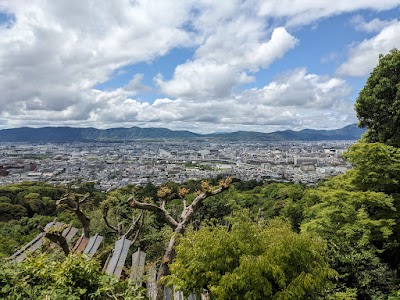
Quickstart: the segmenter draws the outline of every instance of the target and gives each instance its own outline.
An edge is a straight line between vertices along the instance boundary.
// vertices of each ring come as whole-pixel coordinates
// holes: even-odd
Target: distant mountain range
[[[339,129],[333,130],[318,130],[306,129],[299,131],[295,131],[289,130],[266,133],[247,131],[241,131],[229,133],[205,134],[198,134],[188,131],[175,131],[164,128],[142,128],[138,127],[126,128],[114,128],[108,129],[61,127],[51,127],[35,128],[25,127],[0,130],[0,142],[21,142],[42,143],[51,142],[55,143],[74,142],[122,142],[138,140],[179,139],[211,139],[227,141],[310,141],[333,140],[358,140],[365,131],[365,129],[359,129],[355,123]]]

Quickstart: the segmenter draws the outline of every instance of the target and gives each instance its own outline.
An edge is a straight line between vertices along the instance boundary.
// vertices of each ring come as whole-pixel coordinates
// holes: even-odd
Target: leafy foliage
[[[339,281],[334,292],[331,296],[335,295],[340,298],[340,295],[356,295],[356,299],[385,299],[380,297],[389,293],[396,285],[396,279],[394,270],[389,268],[381,256],[383,246],[393,234],[396,225],[394,201],[392,197],[380,192],[358,190],[353,183],[356,169],[343,176],[336,177],[327,181],[316,189],[309,189],[301,201],[305,218],[300,226],[303,232],[316,233],[328,241],[327,251],[330,265],[339,273]]]
[[[278,219],[273,220],[268,223],[252,221],[249,213],[241,211],[229,219],[230,225],[212,224],[202,227],[197,231],[191,231],[181,238],[176,249],[177,257],[170,267],[172,275],[167,277],[168,282],[187,292],[194,290],[201,291],[203,288],[209,290],[213,299],[315,299],[328,285],[330,281],[338,274],[328,266],[324,253],[325,245],[323,241],[308,234],[299,234],[292,231],[290,224]]]
[[[87,260],[84,256],[78,255],[70,255],[62,262],[57,262],[44,255],[33,258],[29,258],[22,263],[14,264],[6,264],[0,271],[0,298],[12,300],[27,299],[58,299],[62,300],[85,299],[126,299],[135,300],[144,299],[142,290],[126,281],[121,282],[114,277],[101,273],[99,263],[95,260]]]
[[[25,216],[33,217],[34,214],[47,215],[54,215],[56,210],[55,200],[59,198],[64,192],[64,188],[56,188],[50,185],[43,183],[38,183],[24,182],[0,187],[0,222],[4,222],[13,219],[17,220]]]
[[[379,143],[358,143],[351,146],[345,156],[352,163],[354,170],[354,177],[353,182],[358,189],[366,191],[368,190],[372,191],[383,192],[389,195],[400,193],[400,149],[395,147]]]
[[[400,50],[394,49],[384,56],[380,54],[378,66],[372,72],[360,94],[356,102],[355,108],[359,119],[359,125],[368,129],[365,135],[366,142],[379,142],[398,147],[400,147],[400,135],[398,129],[400,126]]]
[[[387,239],[392,233],[392,228],[395,223],[393,219],[386,218],[384,214],[394,210],[392,198],[382,193],[370,192],[357,192],[341,190],[334,190],[324,187],[314,190],[310,190],[305,197],[305,201],[316,204],[309,207],[305,212],[306,218],[301,226],[303,231],[314,232],[329,240],[345,239],[361,246],[367,245],[374,241],[379,241],[383,239]]]

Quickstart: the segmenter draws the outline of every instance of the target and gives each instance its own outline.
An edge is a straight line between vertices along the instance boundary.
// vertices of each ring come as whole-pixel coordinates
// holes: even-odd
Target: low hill
[[[188,131],[175,131],[164,128],[142,128],[138,127],[126,128],[114,128],[108,129],[61,127],[51,127],[35,128],[25,127],[0,130],[0,142],[22,142],[41,143],[52,142],[56,143],[71,142],[119,142],[139,140],[160,139],[177,139],[181,140],[190,139],[210,139],[230,141],[309,141],[332,140],[358,140],[366,130],[357,127],[355,123],[342,128],[334,130],[318,130],[306,129],[299,131],[293,131],[289,130],[266,133],[246,131],[241,131],[229,133],[208,134],[204,135],[198,134]]]

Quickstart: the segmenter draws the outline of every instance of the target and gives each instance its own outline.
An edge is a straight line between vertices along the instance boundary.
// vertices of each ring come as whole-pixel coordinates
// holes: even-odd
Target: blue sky
[[[338,0],[334,2],[297,0],[255,0],[195,1],[187,0],[117,1],[33,0],[28,3],[18,0],[0,0],[0,129],[24,126],[91,126],[99,128],[142,126],[206,132],[247,130],[268,132],[287,129],[298,130],[306,128],[325,129],[339,128],[357,121],[353,108],[357,96],[378,60],[378,55],[400,47],[400,0],[356,1]]]

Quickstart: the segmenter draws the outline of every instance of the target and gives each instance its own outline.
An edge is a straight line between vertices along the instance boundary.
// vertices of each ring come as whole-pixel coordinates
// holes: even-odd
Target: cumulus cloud
[[[242,91],[243,86],[256,80],[258,70],[268,68],[301,42],[295,36],[293,26],[310,23],[320,18],[361,9],[385,10],[400,5],[400,0],[360,1],[339,0],[334,2],[323,1],[257,0],[246,1],[238,0],[223,1],[205,0],[136,0],[87,0],[83,1],[73,0],[0,0],[0,10],[9,16],[7,22],[0,25],[0,127],[63,125],[106,127],[141,125],[166,126],[175,129],[190,129],[200,132],[220,130],[228,131],[241,129],[267,131],[279,129],[292,129],[329,127],[336,128],[355,121],[354,113],[349,108],[349,87],[342,79],[308,73],[301,68],[282,75],[261,87]],[[193,50],[193,56],[176,67],[171,77],[161,74],[153,78],[161,96],[154,101],[144,102],[134,98],[139,94],[155,88],[144,85],[144,74],[135,74],[128,83],[112,90],[102,91],[95,87],[113,78],[116,71],[126,66],[144,62],[151,62],[179,47],[187,47]],[[376,21],[369,22],[359,19],[357,25],[364,30],[380,30],[378,35],[351,48],[348,61],[340,67],[340,74],[366,73],[360,63],[370,63],[372,55],[389,50],[394,42],[398,44],[399,22],[388,24]]]
[[[400,22],[396,21],[382,29],[378,34],[371,38],[365,40],[358,44],[351,46],[348,59],[338,68],[337,73],[344,76],[365,76],[369,74],[378,63],[379,54],[386,54],[395,47],[399,47],[400,43]]]
[[[1,1],[0,9],[14,15],[16,20],[11,27],[0,27],[0,89],[2,93],[0,100],[0,111],[10,106],[18,106],[18,102],[32,101],[27,107],[41,107],[48,110],[62,110],[86,101],[84,97],[95,84],[106,81],[115,69],[130,64],[151,60],[166,53],[172,48],[184,45],[191,45],[190,33],[182,28],[189,17],[190,6],[188,1],[152,1],[151,4],[145,1],[138,1],[133,4],[128,0],[108,1],[84,1],[70,0],[56,1],[36,0],[28,1]],[[174,15],[162,12],[174,10]]]
[[[202,41],[195,52],[194,59],[176,67],[173,78],[169,80],[157,75],[155,80],[163,93],[173,97],[181,97],[190,99],[203,97],[219,98],[228,96],[236,86],[254,81],[252,73],[256,72],[261,68],[267,68],[271,63],[280,58],[297,44],[298,40],[283,27],[271,28],[266,27],[264,18],[257,16],[259,3],[255,2],[251,5],[237,1],[216,1],[202,0],[197,5],[197,14],[192,24],[195,31],[199,33],[199,37]]]
[[[314,74],[307,74],[306,69],[302,68],[290,72],[281,76],[261,89],[255,89],[245,92],[246,97],[264,105],[279,107],[295,107],[321,109],[330,108],[350,95],[351,89],[344,80],[337,78],[331,78]]]
[[[298,43],[297,39],[288,33],[285,28],[279,27],[274,29],[269,39],[265,41],[261,40],[265,34],[264,29],[261,23],[250,20],[246,20],[244,16],[240,16],[233,21],[220,26],[215,32],[208,37],[203,45],[198,48],[195,54],[196,59],[176,67],[172,80],[166,81],[160,76],[156,77],[155,80],[163,92],[170,96],[187,98],[200,97],[221,97],[228,96],[231,92],[234,86],[245,83],[251,82],[253,78],[250,73],[269,66],[272,62],[281,57]]]
[[[177,97],[182,97],[187,99],[205,97],[221,98],[229,95],[232,89],[235,85],[252,81],[253,79],[244,73],[227,64],[219,64],[214,61],[200,60],[196,60],[176,67],[174,77],[171,81],[166,81],[160,76],[155,77],[155,81],[160,87],[163,92],[170,96]]]
[[[158,99],[152,104],[139,102],[133,99],[127,99],[122,95],[117,95],[110,92],[97,91],[95,97],[109,104],[92,115],[92,120],[103,120],[110,124],[123,121],[130,122],[134,121],[138,124],[168,124],[169,128],[181,129],[183,125],[187,129],[191,129],[197,132],[212,132],[217,129],[226,131],[239,130],[254,130],[267,131],[281,129],[301,129],[307,127],[317,128],[324,127],[337,128],[355,121],[354,113],[349,107],[351,90],[344,80],[307,73],[304,68],[285,73],[261,88],[256,88],[216,99],[205,98],[201,99],[188,99],[179,97],[175,99],[164,98]]]

